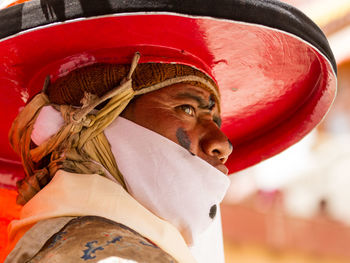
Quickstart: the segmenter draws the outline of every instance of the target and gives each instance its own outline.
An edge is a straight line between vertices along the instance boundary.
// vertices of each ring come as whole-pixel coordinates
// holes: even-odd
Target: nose
[[[206,155],[215,157],[219,159],[221,163],[225,163],[232,152],[232,145],[226,136],[214,122],[208,120],[203,127],[203,137],[201,138],[200,145],[203,151]]]

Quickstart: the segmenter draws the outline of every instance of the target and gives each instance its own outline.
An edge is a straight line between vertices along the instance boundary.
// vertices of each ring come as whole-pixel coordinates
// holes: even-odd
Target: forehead
[[[172,100],[181,101],[194,100],[198,102],[200,101],[204,104],[208,106],[212,109],[214,109],[218,110],[218,103],[213,93],[208,90],[204,88],[192,85],[193,84],[183,83],[178,83],[180,84],[176,84],[160,89],[158,94],[167,97],[167,99]]]
[[[196,86],[189,83],[178,83],[164,88],[163,90],[165,90],[168,92],[173,94],[174,93],[182,92],[186,91],[196,93],[205,97],[209,97],[211,95],[210,91],[201,87]]]

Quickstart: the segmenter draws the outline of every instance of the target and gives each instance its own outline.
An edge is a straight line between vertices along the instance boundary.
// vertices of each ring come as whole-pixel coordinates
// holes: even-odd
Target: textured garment
[[[4,263],[21,263],[26,262],[36,255],[44,245],[50,237],[59,231],[70,221],[76,217],[70,217],[66,216],[64,217],[59,217],[43,220],[40,221],[33,226],[28,230],[25,233],[16,243],[14,248],[12,249],[13,245],[7,248],[12,251],[8,254]]]
[[[176,260],[148,240],[126,226],[122,225],[101,217],[90,216],[76,218],[70,221],[59,231],[48,240],[43,248],[36,255],[26,262],[31,263],[40,263],[44,262],[57,263],[61,262],[68,263],[89,262],[94,263],[109,257],[114,257],[132,260],[136,262],[149,263],[153,262],[166,263],[175,263]]]

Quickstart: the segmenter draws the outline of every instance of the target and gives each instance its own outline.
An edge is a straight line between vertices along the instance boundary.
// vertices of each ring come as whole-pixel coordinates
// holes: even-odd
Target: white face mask
[[[145,207],[156,215],[173,224],[183,235],[188,244],[193,244],[196,240],[210,225],[215,217],[219,204],[222,200],[230,184],[229,178],[224,174],[197,156],[192,156],[187,150],[168,139],[154,132],[119,116],[110,126],[105,129],[105,134],[110,144],[119,169],[123,176],[130,194]]]
[[[173,224],[182,234],[189,245],[194,245],[196,240],[210,225],[215,217],[219,204],[222,200],[229,186],[230,182],[227,176],[197,156],[192,156],[187,150],[168,139],[156,133],[119,116],[110,126],[105,129],[105,134],[110,144],[119,169],[123,176],[130,194],[141,204],[157,216]],[[50,106],[46,106],[41,111],[35,123],[31,137],[34,143],[39,145],[58,131],[64,122],[60,113]]]

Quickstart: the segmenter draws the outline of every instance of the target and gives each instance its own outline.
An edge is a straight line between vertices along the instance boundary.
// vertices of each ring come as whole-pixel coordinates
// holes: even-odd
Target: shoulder
[[[103,262],[103,259],[112,257],[127,260],[124,262],[164,262],[168,263],[172,262],[176,262],[172,257],[154,244],[133,230],[123,225],[101,217],[93,216],[86,216],[82,217],[78,217],[68,222],[61,230],[56,233],[47,241],[42,249],[29,261],[33,263],[40,262],[63,262],[67,263],[72,262]]]

